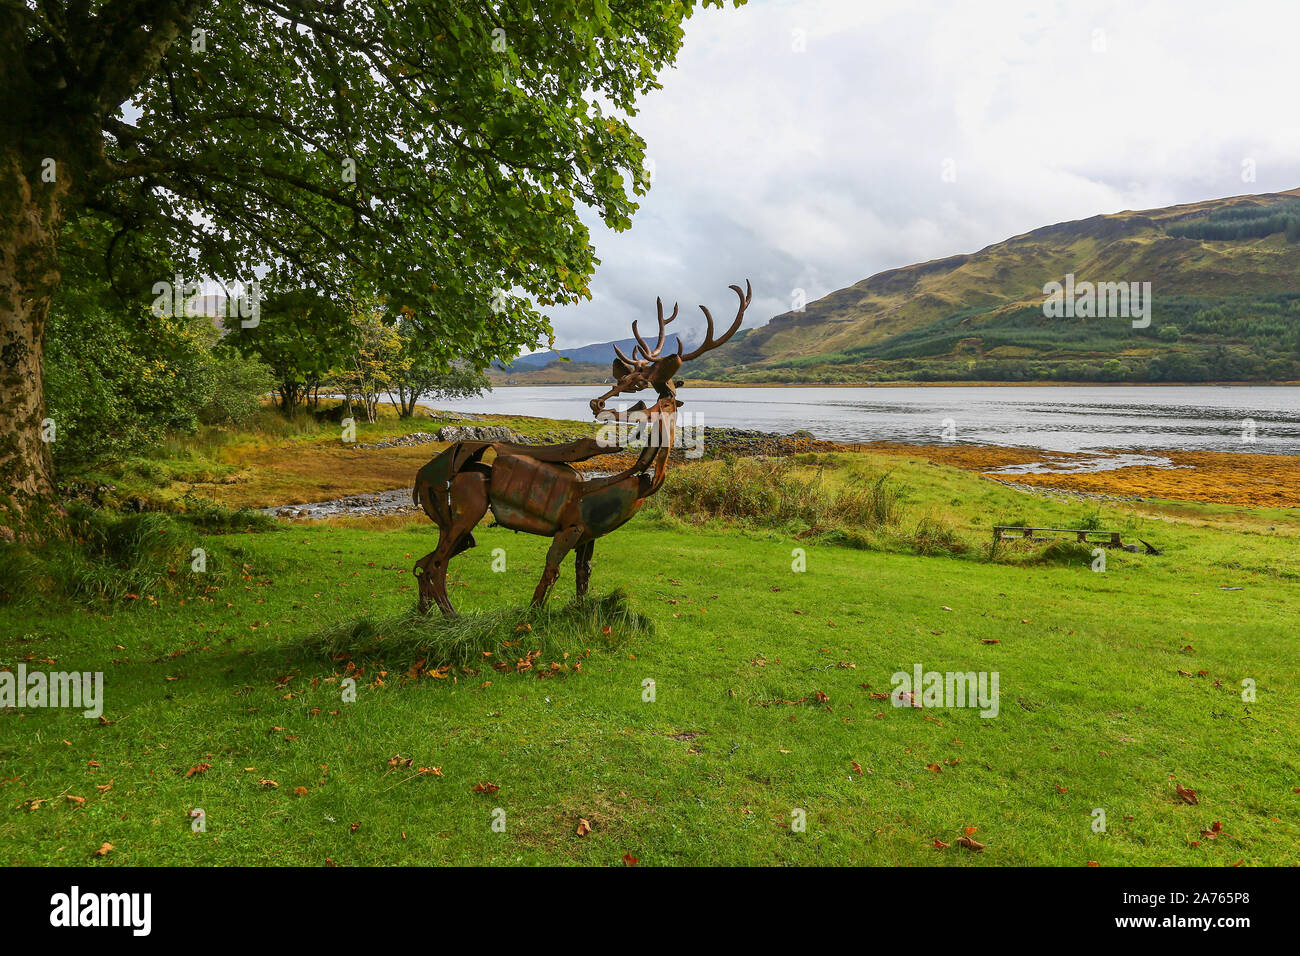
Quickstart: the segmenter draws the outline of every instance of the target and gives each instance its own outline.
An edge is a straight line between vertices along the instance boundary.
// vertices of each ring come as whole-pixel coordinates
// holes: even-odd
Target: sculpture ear
[[[656,360],[649,376],[649,380],[655,384],[669,383],[682,367],[682,360],[676,355],[667,355]]]
[[[612,374],[616,380],[623,378],[632,373],[632,368],[621,360],[616,358],[612,364]]]

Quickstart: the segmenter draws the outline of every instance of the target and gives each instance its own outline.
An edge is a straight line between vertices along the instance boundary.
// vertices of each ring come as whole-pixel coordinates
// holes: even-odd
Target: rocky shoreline
[[[812,451],[828,451],[841,450],[846,446],[833,442],[820,440],[805,430],[787,434],[723,427],[704,427],[702,448],[704,455],[722,453],[748,457],[763,456],[783,456]],[[534,439],[520,434],[505,426],[489,425],[446,425],[434,432],[415,432],[377,442],[353,445],[357,450],[374,450],[413,446],[436,442],[478,441],[503,442],[524,445],[541,445],[565,443],[592,433],[584,430],[569,434],[548,434]],[[694,451],[699,443],[694,430],[686,428],[670,453],[674,459],[686,457],[688,451]],[[620,454],[623,450],[611,450],[611,454]]]
[[[819,440],[804,430],[787,435],[745,429],[705,427],[703,431],[703,458],[730,455],[742,457],[784,457],[805,452],[843,450],[836,443]],[[266,507],[258,510],[275,517],[292,520],[317,520],[334,517],[374,517],[420,513],[421,509],[413,502],[410,488],[399,488],[379,492],[346,496],[331,500]],[[460,441],[501,441],[524,445],[542,445],[563,443],[591,434],[586,428],[571,434],[551,433],[533,439],[500,425],[449,425],[432,432],[415,432],[376,442],[353,445],[354,449],[366,451]],[[636,449],[611,449],[610,454],[575,465],[588,478],[609,474],[635,461]],[[694,431],[686,429],[681,443],[672,449],[671,458],[675,461],[688,460],[688,452],[694,452],[698,443]],[[482,421],[470,416],[458,416],[459,421]]]
[[[263,513],[279,518],[305,520],[318,520],[333,517],[372,517],[420,513],[421,509],[413,503],[411,488],[400,488],[370,494],[352,495],[325,501],[271,507],[258,509]]]

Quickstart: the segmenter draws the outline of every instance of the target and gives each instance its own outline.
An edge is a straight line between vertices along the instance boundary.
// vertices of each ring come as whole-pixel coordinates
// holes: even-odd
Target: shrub
[[[176,515],[179,521],[211,533],[268,532],[278,531],[280,527],[270,515],[256,509],[245,507],[235,510],[226,508],[194,495],[187,495],[178,502],[181,509]]]
[[[1030,563],[1090,567],[1093,558],[1092,552],[1096,546],[1072,541],[1061,541],[1057,540],[1050,543],[1040,552],[1030,558]]]
[[[1044,545],[1025,539],[993,541],[987,551],[988,559],[995,562],[1017,565],[1052,565],[1089,567],[1093,559],[1092,551],[1096,546],[1075,541],[1055,540]]]
[[[161,438],[168,431],[192,432],[197,426],[197,413],[213,390],[213,373],[202,320],[159,318],[143,307],[130,314],[123,308],[109,308],[72,293],[51,307],[46,356],[46,392],[48,409],[57,429],[52,451],[58,463],[78,463],[117,456]]]
[[[917,553],[928,556],[945,554],[950,555],[961,554],[968,550],[968,546],[951,526],[934,515],[927,515],[922,517],[911,534],[909,540]]]
[[[231,348],[217,348],[212,352],[214,382],[210,400],[198,412],[199,420],[206,424],[229,425],[243,425],[260,409],[262,397],[274,387],[275,380],[270,368],[256,358],[243,355]]]
[[[1101,529],[1104,521],[1100,507],[1099,505],[1091,511],[1085,513],[1076,523],[1077,529],[1093,531]]]

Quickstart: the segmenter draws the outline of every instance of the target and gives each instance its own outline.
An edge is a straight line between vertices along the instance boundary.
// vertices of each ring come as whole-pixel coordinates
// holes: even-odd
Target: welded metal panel
[[[581,481],[575,471],[566,465],[558,465],[520,456],[498,457],[493,463],[490,488],[492,501],[507,505],[512,509],[542,519],[553,527],[558,526],[562,510]]]

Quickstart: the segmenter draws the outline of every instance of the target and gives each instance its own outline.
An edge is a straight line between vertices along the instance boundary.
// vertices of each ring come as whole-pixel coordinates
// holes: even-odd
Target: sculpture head
[[[720,338],[714,339],[714,323],[709,309],[703,305],[698,306],[706,317],[707,330],[704,342],[687,354],[679,337],[676,352],[661,354],[665,342],[666,328],[678,315],[678,307],[675,303],[671,316],[665,318],[661,299],[657,299],[658,338],[653,348],[641,336],[634,320],[632,330],[637,343],[630,358],[614,345],[616,357],[611,368],[615,383],[609,391],[589,403],[594,415],[598,416],[604,411],[606,400],[620,394],[629,394],[652,388],[657,392],[660,407],[671,405],[673,410],[683,404],[676,396],[676,389],[682,384],[675,377],[685,363],[726,343],[739,328],[752,296],[752,290],[747,279],[745,291],[735,284],[729,287],[739,296],[739,307],[733,323]],[[645,410],[644,402],[638,402],[639,409]]]

